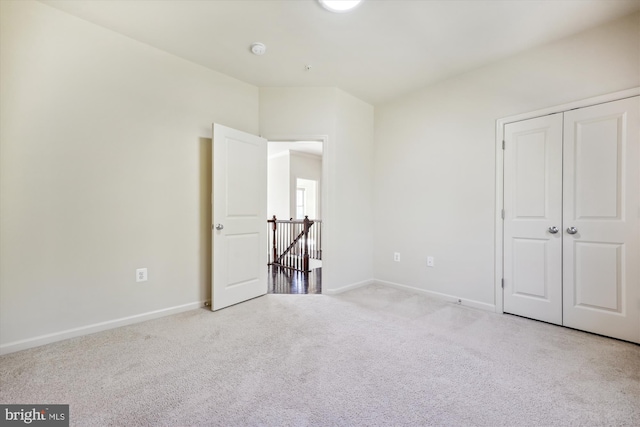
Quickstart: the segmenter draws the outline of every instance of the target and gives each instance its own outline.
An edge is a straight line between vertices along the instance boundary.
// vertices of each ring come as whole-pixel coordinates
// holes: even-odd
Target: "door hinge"
[[[502,278],[501,281],[501,286],[504,290],[504,278]]]
[[[505,211],[503,208],[501,211],[501,217],[504,221],[505,217]]]
[[[505,140],[503,140],[502,143],[502,149],[505,150],[505,146],[506,146]]]

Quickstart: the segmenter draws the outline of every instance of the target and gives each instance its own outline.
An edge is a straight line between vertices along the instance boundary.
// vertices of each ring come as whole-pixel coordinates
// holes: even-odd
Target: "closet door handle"
[[[570,227],[566,229],[567,233],[573,235],[577,233],[578,232],[577,228],[573,227]]]
[[[549,233],[554,234],[558,233],[559,229],[557,227],[553,226],[548,228]]]

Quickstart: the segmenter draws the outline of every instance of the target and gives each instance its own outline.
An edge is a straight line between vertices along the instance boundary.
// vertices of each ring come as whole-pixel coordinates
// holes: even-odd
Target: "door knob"
[[[578,232],[577,228],[573,227],[570,227],[566,229],[567,233],[572,235],[577,233]]]
[[[558,233],[558,231],[559,231],[557,227],[553,226],[548,228],[549,233],[554,234]]]
[[[219,231],[223,229],[225,227],[221,224],[216,224],[215,227],[215,229]]]

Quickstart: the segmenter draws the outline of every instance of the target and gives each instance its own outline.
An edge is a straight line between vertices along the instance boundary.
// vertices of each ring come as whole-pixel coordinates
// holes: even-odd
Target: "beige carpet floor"
[[[405,426],[439,425],[444,426],[553,426],[640,425],[640,346],[517,317],[471,309],[382,286],[373,285],[335,296],[311,295],[268,295],[215,313],[201,309],[15,353],[0,357],[0,403],[70,403],[71,424],[78,426]]]

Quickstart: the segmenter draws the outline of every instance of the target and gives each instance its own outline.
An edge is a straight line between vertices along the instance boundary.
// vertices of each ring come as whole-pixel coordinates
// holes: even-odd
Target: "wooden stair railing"
[[[286,268],[307,273],[310,271],[310,259],[314,259],[321,260],[322,256],[321,241],[321,220],[310,220],[306,215],[304,220],[278,220],[274,214],[272,219],[266,221],[271,224],[270,246],[271,250],[269,265],[275,265]]]

